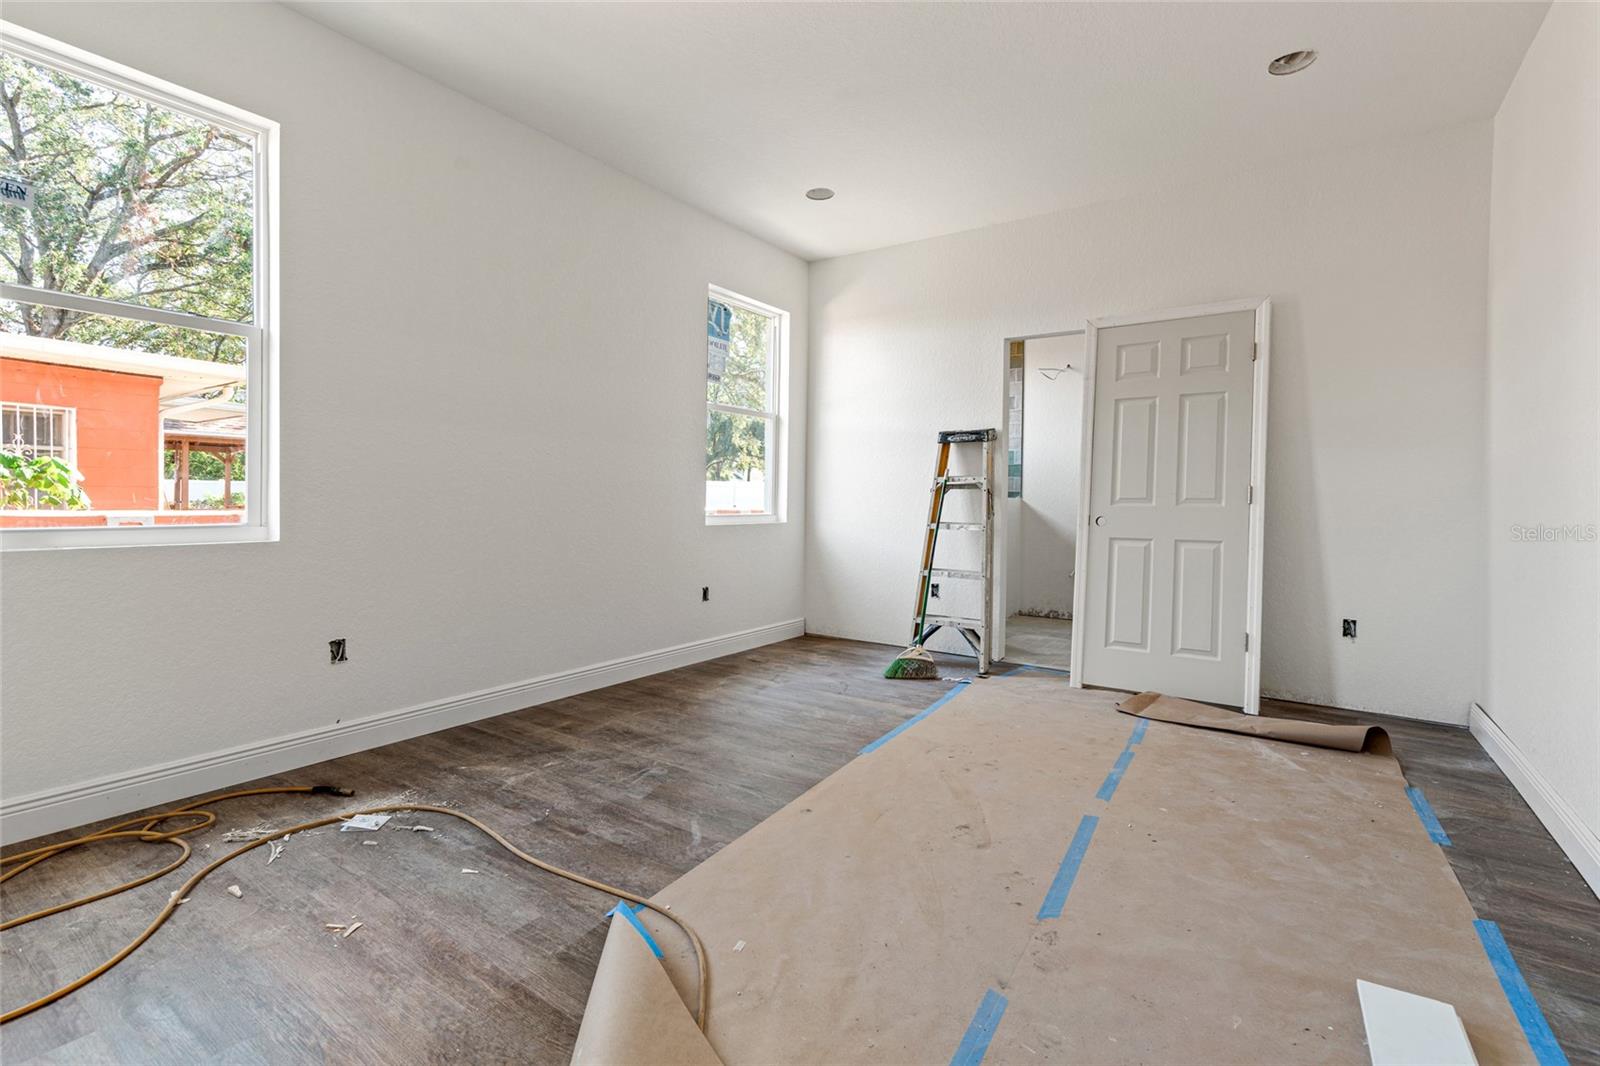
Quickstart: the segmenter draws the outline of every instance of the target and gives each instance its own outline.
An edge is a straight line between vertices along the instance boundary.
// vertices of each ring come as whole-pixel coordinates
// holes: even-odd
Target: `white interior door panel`
[[[1133,690],[1151,690],[1216,703],[1245,706],[1250,557],[1250,526],[1256,312],[1244,310],[1097,329],[1084,601],[1079,617],[1082,683]]]

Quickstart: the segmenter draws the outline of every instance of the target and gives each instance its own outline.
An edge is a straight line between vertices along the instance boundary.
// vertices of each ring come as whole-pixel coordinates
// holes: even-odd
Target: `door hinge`
[[[1247,487],[1247,505],[1253,504],[1253,483]]]
[[[1244,635],[1244,650],[1248,653],[1250,646],[1250,636],[1247,631]]]
[[[1259,352],[1259,342],[1252,341],[1252,362],[1256,362]]]

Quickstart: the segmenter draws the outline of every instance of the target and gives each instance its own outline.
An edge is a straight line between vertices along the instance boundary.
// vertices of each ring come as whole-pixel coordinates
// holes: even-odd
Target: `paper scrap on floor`
[[[340,828],[340,832],[357,831],[377,831],[392,817],[387,814],[361,814],[345,819]]]

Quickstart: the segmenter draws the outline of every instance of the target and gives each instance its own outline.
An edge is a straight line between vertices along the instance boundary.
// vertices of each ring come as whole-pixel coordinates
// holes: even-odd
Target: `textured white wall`
[[[807,265],[275,5],[5,4],[6,19],[281,122],[282,542],[272,544],[7,553],[3,566],[3,786],[5,799],[801,616]],[[794,312],[789,523],[707,529],[702,519],[706,284],[716,283]],[[349,638],[350,663],[329,666],[326,640]],[[330,462],[359,477],[329,476]]]
[[[1008,609],[1071,613],[1079,498],[1079,462],[1081,453],[1083,336],[1030,339],[1024,347],[1027,382],[1024,394],[1024,477],[1020,513],[1021,587]],[[1061,367],[1070,363],[1076,368],[1050,381],[1039,373],[1041,367]]]
[[[901,639],[899,616],[914,569],[927,456],[937,428],[1000,422],[1003,380],[996,368],[1003,338],[1074,329],[1089,317],[1260,295],[1275,300],[1264,602],[1263,685],[1268,694],[1452,722],[1463,722],[1481,676],[1484,567],[1482,455],[1490,126],[1481,122],[1253,172],[1210,176],[1181,190],[1123,200],[813,264],[811,275],[812,357],[806,617],[811,631],[889,642]],[[1340,641],[1341,617],[1360,619],[1359,642]]]
[[[1515,527],[1589,527],[1600,522],[1600,135],[1600,86],[1595,59],[1600,40],[1600,10],[1589,4],[1554,4],[1494,120],[1487,395],[1488,529],[1488,639],[1484,673],[1484,709],[1593,832],[1600,832],[1600,545],[1594,541],[1518,539]]]

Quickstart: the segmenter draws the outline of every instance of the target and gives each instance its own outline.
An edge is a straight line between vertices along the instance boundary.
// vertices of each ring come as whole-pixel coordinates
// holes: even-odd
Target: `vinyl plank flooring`
[[[1017,614],[1009,617],[1006,623],[1006,653],[1007,661],[1064,670],[1071,667],[1071,638],[1073,622],[1069,619],[1049,618]]]
[[[214,875],[161,931],[131,959],[78,994],[0,1030],[0,1051],[9,1062],[184,1062],[219,1058],[240,1062],[565,1061],[571,1049],[613,901],[518,864],[461,822],[419,814],[436,833],[339,833],[330,828],[296,836],[271,866],[255,851]],[[472,812],[542,858],[648,894],[665,886],[853,757],[859,747],[930,703],[947,685],[885,681],[883,647],[806,638],[440,732],[252,784],[333,782],[357,789],[357,799],[289,796],[250,798],[219,806],[220,825],[190,838],[202,862],[229,848],[219,839],[230,827],[294,824],[359,804],[436,803]],[[85,971],[135,935],[178,882],[175,875],[106,902],[7,932],[0,943],[6,1006],[25,1001]],[[166,851],[139,845],[111,845],[64,857],[3,887],[0,910],[12,916],[129,876],[166,860]],[[322,927],[354,916],[367,924],[346,940]],[[240,901],[225,893],[234,882],[245,890]]]
[[[1446,850],[1456,876],[1479,916],[1497,923],[1557,1038],[1573,1063],[1600,1064],[1600,902],[1525,802],[1467,729],[1264,699],[1263,714],[1337,722],[1359,719],[1384,725],[1389,732],[1410,784],[1421,789],[1452,843]]]
[[[340,833],[331,828],[295,836],[269,867],[263,848],[213,875],[147,945],[121,966],[70,998],[0,1029],[0,1053],[7,1063],[228,1063],[566,1062],[604,939],[608,898],[527,868],[454,819],[424,814],[400,819],[434,826],[435,833]],[[807,637],[375,749],[253,784],[330,782],[357,789],[357,799],[285,796],[244,799],[219,807],[220,825],[189,838],[197,850],[189,869],[226,851],[225,831],[260,824],[289,825],[360,805],[435,802],[477,815],[545,859],[647,894],[664,887],[854,757],[859,748],[935,700],[947,683],[884,681],[880,672],[896,648]],[[1531,813],[1466,731],[1394,720],[1395,747],[1452,836],[1451,860],[1479,914],[1498,921],[1573,1062],[1600,1062],[1600,907]],[[136,934],[179,881],[176,874],[114,899],[10,931],[0,939],[4,1005],[22,1003],[89,969]],[[10,916],[125,879],[167,860],[166,850],[131,844],[83,850],[0,887],[0,912]],[[1330,710],[1275,704],[1272,713],[1339,718]],[[346,940],[322,928],[354,917],[367,924]]]

